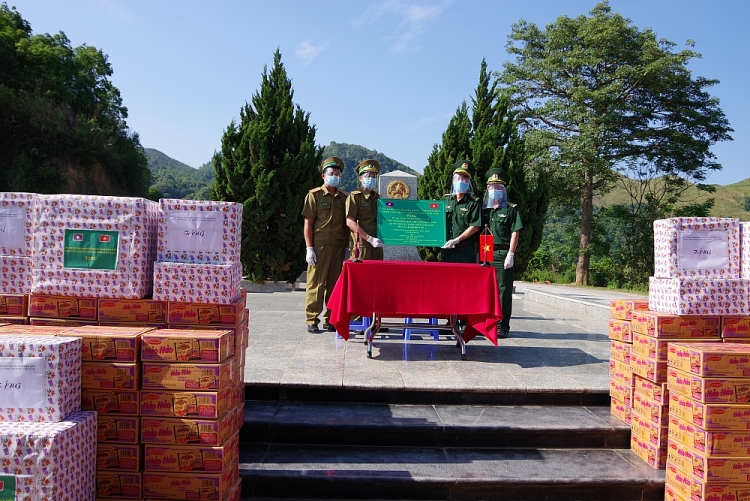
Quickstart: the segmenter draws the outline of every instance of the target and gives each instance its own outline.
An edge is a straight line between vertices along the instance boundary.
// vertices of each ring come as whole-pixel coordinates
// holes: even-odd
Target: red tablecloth
[[[355,315],[371,316],[374,311],[384,317],[448,318],[452,314],[468,322],[463,337],[468,341],[480,333],[497,345],[497,323],[503,318],[494,267],[483,267],[473,264],[378,261],[369,261],[354,263],[347,261],[333,290],[327,306],[332,310],[330,321],[344,339],[348,339],[350,316]]]

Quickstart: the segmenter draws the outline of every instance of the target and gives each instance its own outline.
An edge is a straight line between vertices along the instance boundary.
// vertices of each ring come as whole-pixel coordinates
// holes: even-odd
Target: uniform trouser
[[[319,322],[318,316],[323,310],[324,305],[328,302],[332,291],[341,272],[344,256],[345,245],[342,243],[337,245],[324,243],[317,243],[313,245],[317,258],[316,266],[308,266],[307,273],[306,306],[306,324],[316,326]],[[329,323],[331,312],[327,307],[324,316],[324,322]]]
[[[476,263],[476,253],[474,245],[464,245],[464,246],[451,249],[443,248],[440,249],[441,253],[441,262],[466,263]]]
[[[498,291],[502,308],[503,318],[499,325],[501,329],[507,332],[510,330],[510,320],[512,312],[512,298],[514,275],[514,268],[504,269],[504,262],[509,250],[499,250],[493,252],[493,267],[495,267],[498,284]]]
[[[370,243],[364,243],[360,242],[360,254],[359,259],[364,261],[365,260],[383,260],[384,258],[383,247],[375,248],[368,244]],[[350,259],[355,259],[355,254],[353,249],[351,253]]]

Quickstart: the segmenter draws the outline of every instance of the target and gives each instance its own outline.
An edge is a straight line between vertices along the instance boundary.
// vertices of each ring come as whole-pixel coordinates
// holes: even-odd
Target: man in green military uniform
[[[446,225],[448,240],[441,248],[441,262],[470,263],[476,263],[476,255],[475,244],[477,240],[476,235],[481,226],[481,207],[479,199],[472,194],[472,178],[475,172],[475,166],[470,162],[461,158],[453,165],[452,193],[445,195]]]
[[[498,168],[488,170],[486,174],[487,188],[482,213],[482,220],[489,228],[492,233],[494,242],[493,257],[493,262],[496,272],[503,315],[502,321],[498,323],[497,338],[507,338],[510,330],[510,320],[512,312],[512,295],[514,275],[514,255],[519,241],[519,231],[523,228],[520,213],[515,204],[508,203],[506,187],[508,183],[508,176],[506,172]]]
[[[377,200],[381,197],[375,190],[380,166],[378,161],[373,159],[365,159],[356,168],[359,179],[361,190],[352,191],[346,200],[346,212],[347,218],[346,223],[351,231],[355,244],[358,233],[360,238],[359,249],[359,260],[383,260],[383,242],[377,238]],[[356,247],[352,248],[352,258],[355,258]]]
[[[347,193],[337,187],[345,164],[340,158],[334,156],[324,159],[319,168],[324,184],[309,191],[306,196],[302,212],[304,219],[304,236],[306,245],[307,277],[306,304],[306,315],[307,331],[313,333],[320,332],[318,325],[319,321],[318,316],[327,302],[340,274],[344,258],[348,235],[346,223],[345,210]],[[332,333],[335,329],[329,322],[331,311],[326,308],[323,327]]]

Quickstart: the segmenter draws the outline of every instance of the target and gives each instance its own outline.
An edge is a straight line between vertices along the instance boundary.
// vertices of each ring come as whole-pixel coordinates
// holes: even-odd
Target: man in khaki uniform
[[[323,185],[309,191],[305,199],[302,214],[304,218],[304,235],[306,246],[306,260],[308,264],[306,299],[306,314],[307,332],[318,333],[319,316],[328,300],[342,269],[348,235],[345,213],[347,193],[338,188],[345,164],[340,158],[333,156],[325,159],[320,165],[320,169]],[[335,329],[329,322],[331,311],[326,307],[323,328],[333,333]]]
[[[352,238],[355,244],[358,233],[360,238],[359,247],[359,256],[356,256],[356,247],[352,251],[352,259],[357,258],[364,260],[383,260],[383,242],[377,238],[377,200],[381,197],[375,190],[380,166],[378,160],[368,159],[361,162],[356,169],[362,189],[351,192],[346,201],[347,225],[352,233]]]

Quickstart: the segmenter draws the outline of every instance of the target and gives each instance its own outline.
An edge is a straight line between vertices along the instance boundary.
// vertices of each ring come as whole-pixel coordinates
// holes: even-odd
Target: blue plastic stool
[[[434,330],[418,328],[409,328],[404,330],[404,337],[406,340],[410,340],[411,332],[426,332],[432,335],[434,340],[437,341],[439,340],[439,330]],[[438,318],[430,318],[427,325],[438,325]],[[405,318],[403,323],[412,323],[414,319],[410,318]]]
[[[371,323],[371,318],[367,316],[362,316],[360,321],[350,321],[349,327],[350,331],[360,331],[364,332]]]

